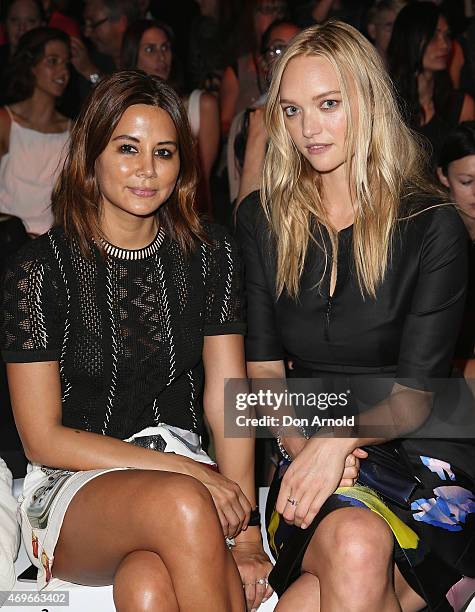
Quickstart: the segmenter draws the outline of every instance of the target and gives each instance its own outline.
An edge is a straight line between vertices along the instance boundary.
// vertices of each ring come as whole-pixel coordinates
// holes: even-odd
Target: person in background
[[[249,108],[236,115],[232,123],[227,143],[227,164],[230,193],[230,199],[237,207],[242,199],[253,191],[260,188],[266,147],[268,136],[264,125],[263,118],[268,86],[271,80],[273,66],[284,51],[288,43],[300,30],[297,25],[284,19],[274,21],[268,28],[262,38],[260,54],[260,59],[266,84],[265,93]]]
[[[81,35],[81,31],[77,21],[67,14],[69,0],[42,0],[43,7],[47,20],[47,25],[50,27],[59,29],[65,32],[72,37],[79,38]]]
[[[38,569],[37,588],[54,587],[57,578],[85,585],[112,584],[117,611],[243,612],[255,608],[272,592],[266,580],[272,565],[263,550],[254,487],[254,438],[231,439],[224,436],[224,379],[245,378],[243,301],[237,245],[221,226],[201,222],[195,210],[196,162],[187,115],[178,95],[161,77],[139,71],[120,71],[102,80],[92,93],[72,131],[69,151],[52,199],[57,223],[51,231],[29,244],[10,261],[3,288],[1,342],[15,418],[30,465],[25,481],[20,509],[23,538],[30,559]],[[205,414],[214,436],[217,463],[210,459],[201,446]]]
[[[220,140],[219,109],[215,96],[202,90],[196,89],[186,94],[177,75],[178,70],[173,51],[173,33],[170,27],[162,22],[146,20],[139,20],[132,24],[127,30],[124,37],[121,55],[121,69],[139,69],[169,81],[181,95],[188,115],[193,136],[197,146],[202,177],[202,186],[199,205],[201,210],[211,213],[210,177],[218,152]]]
[[[124,34],[128,26],[139,18],[139,6],[132,0],[87,0],[84,11],[84,35],[93,44],[90,52],[82,39],[74,37],[71,40],[71,48],[72,52],[71,63],[85,81],[82,90],[83,99],[89,92],[91,87],[97,83],[103,75],[112,73],[120,67],[120,53]]]
[[[30,31],[23,35],[9,67],[8,81],[11,99],[16,99],[14,103],[0,109],[0,212],[19,217],[30,236],[35,237],[47,231],[53,225],[53,216],[50,205],[52,189],[63,158],[64,149],[69,137],[70,121],[56,110],[57,101],[62,95],[68,83],[70,54],[69,38],[63,31],[42,27]]]
[[[469,255],[469,280],[464,318],[454,356],[467,379],[475,379],[475,213],[475,121],[461,123],[449,133],[440,151],[437,172],[440,182],[449,190],[451,199],[456,205],[462,220],[467,228],[469,239],[468,245]]]
[[[0,105],[6,104],[6,100],[5,96],[8,84],[6,77],[6,72],[11,59],[16,50],[19,40],[24,33],[45,24],[45,18],[42,6],[40,0],[13,0],[7,4],[5,15],[5,24],[6,42],[0,46]]]
[[[402,9],[395,21],[387,55],[389,72],[397,88],[402,111],[410,127],[416,130],[430,143],[431,166],[435,169],[440,149],[449,131],[462,121],[475,119],[475,104],[471,96],[459,90],[454,90],[447,70],[451,46],[450,32],[445,18],[438,7],[432,2],[422,1],[410,4]]]
[[[239,56],[236,62],[225,69],[221,83],[220,94],[221,130],[223,135],[227,136],[234,116],[253,104],[265,92],[265,83],[263,71],[259,61],[259,50],[261,46],[262,36],[272,22],[285,17],[287,10],[287,0],[249,0],[244,8],[243,17],[240,30],[243,39],[250,37],[249,46],[245,53]]]
[[[367,23],[367,32],[375,47],[385,63],[387,62],[387,50],[391,37],[394,23],[399,12],[406,4],[406,0],[379,0],[368,10]]]

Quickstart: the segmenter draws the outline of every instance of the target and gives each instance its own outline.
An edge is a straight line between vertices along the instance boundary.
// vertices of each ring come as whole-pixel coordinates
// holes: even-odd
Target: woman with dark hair
[[[54,222],[50,206],[51,192],[62,157],[64,147],[69,137],[70,121],[56,110],[57,101],[62,95],[69,81],[69,62],[70,54],[69,37],[60,30],[42,27],[30,31],[23,35],[9,67],[7,96],[13,103],[0,109],[0,211],[20,218],[29,234],[35,236],[46,232]]]
[[[440,152],[437,172],[440,182],[449,189],[452,200],[456,205],[462,219],[467,229],[469,237],[469,281],[464,319],[456,348],[455,355],[466,378],[475,379],[475,290],[473,273],[475,269],[475,121],[462,123],[450,132]]]
[[[169,82],[181,96],[187,111],[193,137],[197,144],[201,172],[203,180],[200,207],[211,212],[211,202],[209,182],[212,170],[218,154],[220,138],[219,115],[217,100],[213,95],[198,89],[193,90],[189,95],[185,94],[179,75],[179,71],[173,51],[174,36],[171,27],[162,22],[150,20],[140,20],[130,25],[124,36],[121,54],[121,67],[126,70],[139,69],[149,74],[154,74]]]
[[[271,23],[277,19],[285,19],[287,12],[287,0],[247,0],[243,7],[239,33],[241,44],[240,54],[234,63],[226,67],[220,86],[220,102],[221,130],[224,135],[228,134],[234,116],[253,104],[265,91],[266,86],[263,68],[259,60],[259,52],[263,35]]]
[[[88,585],[113,584],[117,610],[245,611],[245,595],[250,609],[271,593],[266,580],[271,566],[262,548],[253,477],[253,439],[224,439],[224,378],[245,378],[242,335],[244,331],[239,265],[233,240],[220,227],[202,224],[195,210],[196,166],[191,134],[183,105],[173,89],[160,78],[137,71],[122,71],[102,80],[91,94],[73,129],[68,155],[52,197],[57,226],[19,252],[7,273],[4,291],[2,355],[7,364],[9,385],[16,422],[30,465],[21,502],[22,533],[32,562],[38,567],[39,589],[57,578]],[[214,437],[217,464],[200,448],[205,414]]]
[[[451,43],[449,28],[446,20],[439,8],[432,2],[425,1],[409,4],[401,10],[394,24],[391,40],[388,49],[388,68],[397,88],[403,113],[409,125],[426,138],[431,144],[433,165],[435,166],[441,146],[450,130],[462,121],[475,119],[475,103],[469,95],[453,89],[447,69],[450,55]]]

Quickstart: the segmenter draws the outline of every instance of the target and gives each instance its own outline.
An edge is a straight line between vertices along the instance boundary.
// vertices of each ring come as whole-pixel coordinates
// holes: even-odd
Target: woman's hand
[[[244,529],[246,529],[250,517],[251,509],[251,505],[239,486],[234,482],[203,464],[194,461],[187,466],[187,473],[201,482],[207,488],[211,495],[215,504],[223,530],[224,536],[228,538],[234,538]]]
[[[326,500],[340,485],[344,479],[345,464],[349,455],[354,451],[348,446],[351,442],[347,439],[315,438],[309,440],[303,449],[289,466],[283,477],[276,505],[276,509],[287,522],[303,528],[308,527]],[[346,466],[351,468],[350,475],[354,474],[354,466]]]
[[[232,549],[232,553],[240,574],[245,592],[247,605],[247,609],[251,611],[256,610],[262,602],[270,598],[273,591],[267,581],[268,576],[272,568],[272,564],[262,547],[262,541],[257,542],[237,542]]]
[[[342,478],[338,486],[341,487],[354,486],[359,474],[360,460],[367,458],[368,454],[366,451],[361,448],[356,448],[351,454],[346,457],[345,461],[345,465],[343,473]]]

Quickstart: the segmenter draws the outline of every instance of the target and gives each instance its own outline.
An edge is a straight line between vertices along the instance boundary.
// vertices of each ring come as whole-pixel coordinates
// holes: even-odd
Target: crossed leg
[[[342,508],[331,513],[322,520],[311,540],[302,563],[302,575],[289,588],[279,600],[276,612],[293,612],[298,604],[299,612],[340,612],[344,610],[351,612],[401,612],[417,612],[425,607],[426,603],[407,583],[393,562],[393,535],[385,521],[375,513],[362,508]]]
[[[211,612],[244,612],[245,604],[240,576],[231,554],[225,544],[222,530],[213,501],[207,489],[196,479],[184,475],[167,472],[138,470],[111,472],[97,477],[85,485],[74,497],[66,513],[55,552],[52,571],[54,576],[68,581],[89,585],[113,584],[114,599],[118,612],[178,611],[207,610]]]

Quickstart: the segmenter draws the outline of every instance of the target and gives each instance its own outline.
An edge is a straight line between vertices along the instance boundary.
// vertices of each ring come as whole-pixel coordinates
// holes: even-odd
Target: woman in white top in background
[[[61,163],[65,145],[69,138],[69,119],[59,113],[56,109],[56,103],[63,93],[69,81],[69,67],[70,49],[68,36],[59,30],[43,27],[28,31],[21,39],[10,66],[9,91],[16,102],[0,109],[0,211],[20,218],[30,236],[34,237],[47,231],[53,225],[53,217],[50,207],[51,192]]]

